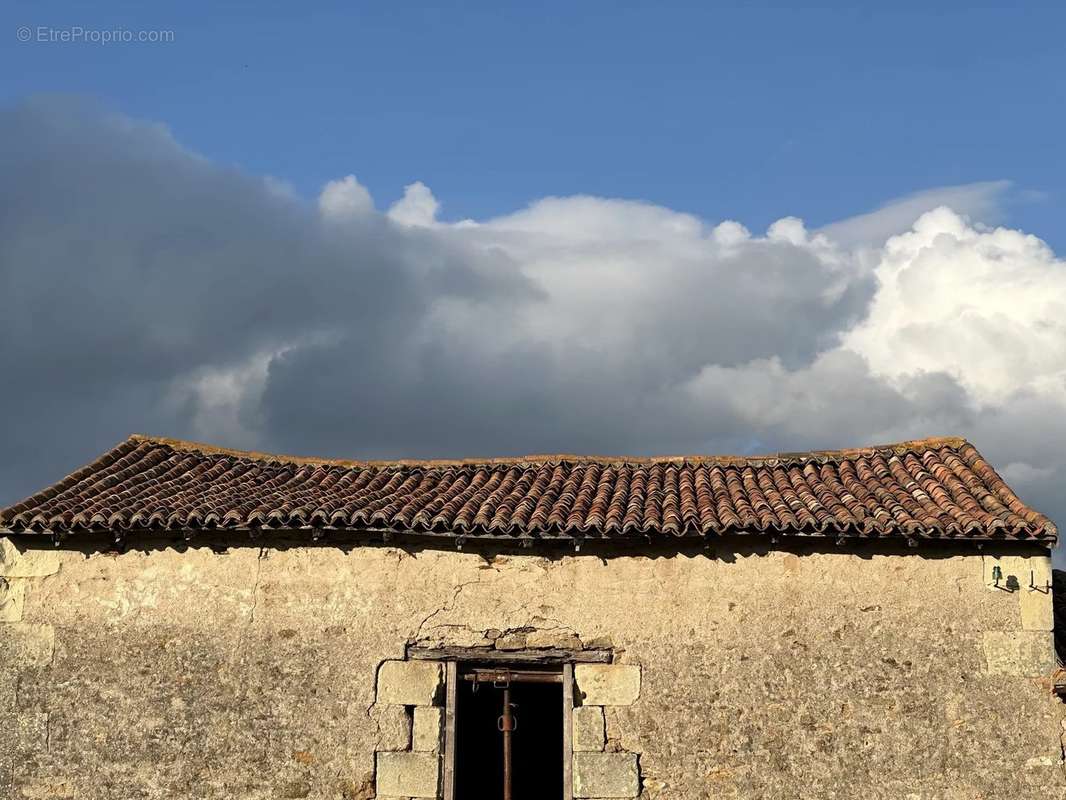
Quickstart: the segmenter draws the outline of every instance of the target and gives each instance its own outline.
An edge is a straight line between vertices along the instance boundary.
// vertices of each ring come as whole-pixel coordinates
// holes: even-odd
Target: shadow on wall
[[[1057,570],[1053,571],[1053,600],[1055,648],[1058,659],[1060,665],[1066,665],[1066,570]]]

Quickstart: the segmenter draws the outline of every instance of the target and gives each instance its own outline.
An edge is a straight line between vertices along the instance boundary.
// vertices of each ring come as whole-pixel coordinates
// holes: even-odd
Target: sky
[[[757,452],[852,446],[936,435],[967,435],[1027,501],[1063,522],[1066,469],[1066,163],[1062,149],[1066,99],[1063,4],[1013,4],[1009,9],[957,4],[842,4],[802,10],[764,4],[464,4],[461,9],[409,4],[110,4],[12,3],[0,14],[0,247],[0,364],[8,390],[0,395],[0,504],[49,484],[134,431],[275,451],[346,457],[448,457],[550,452],[619,454]]]

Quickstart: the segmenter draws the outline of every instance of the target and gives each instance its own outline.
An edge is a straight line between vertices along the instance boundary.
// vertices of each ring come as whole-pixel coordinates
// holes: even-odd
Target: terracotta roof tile
[[[518,537],[665,537],[763,532],[794,535],[1012,538],[1054,543],[1057,531],[1049,519],[1025,505],[971,445],[963,439],[929,439],[879,447],[748,457],[599,458],[572,456],[537,456],[492,460],[363,462],[321,460],[241,452],[173,440],[133,436],[67,479],[0,512],[0,528],[13,532],[106,533],[118,537],[149,530],[339,529]]]

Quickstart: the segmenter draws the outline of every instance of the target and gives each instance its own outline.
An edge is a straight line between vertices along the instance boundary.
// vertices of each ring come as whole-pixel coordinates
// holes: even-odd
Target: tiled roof
[[[600,458],[559,455],[487,460],[446,461],[346,462],[248,453],[171,440],[133,436],[88,466],[30,498],[0,512],[0,528],[14,532],[107,533],[119,538],[148,530],[340,530],[531,538],[708,536],[741,533],[883,537],[1011,538],[1054,542],[1057,530],[1048,518],[1024,505],[972,445],[961,439],[930,439],[880,447],[753,457]]]

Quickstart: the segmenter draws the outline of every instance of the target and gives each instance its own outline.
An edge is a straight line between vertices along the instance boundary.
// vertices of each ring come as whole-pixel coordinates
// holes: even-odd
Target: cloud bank
[[[736,222],[706,220],[648,203],[584,196],[543,198],[514,213],[488,220],[443,221],[438,200],[422,182],[409,185],[402,199],[382,212],[355,176],[340,177],[309,204],[277,182],[213,163],[183,148],[165,129],[73,101],[48,99],[0,110],[0,365],[7,390],[0,395],[0,502],[9,502],[47,484],[135,430],[284,452],[355,457],[508,455],[531,452],[648,453],[756,452],[859,445],[941,433],[970,437],[1029,501],[1063,522],[1066,508],[1058,490],[1066,474],[1066,264],[1035,236],[979,223],[995,218],[1002,182],[936,189],[813,232],[791,217],[754,234]]]

